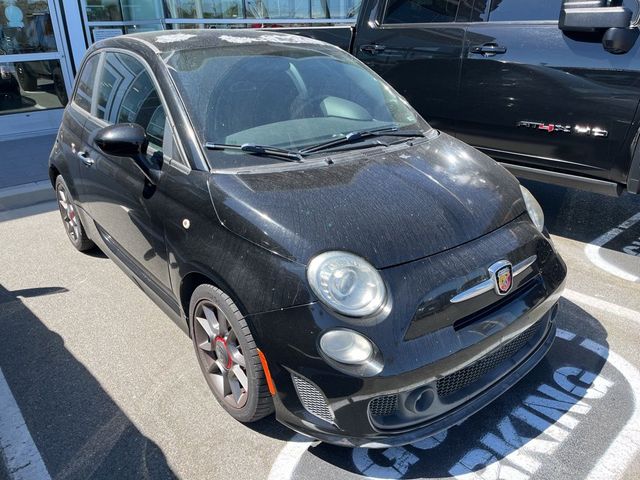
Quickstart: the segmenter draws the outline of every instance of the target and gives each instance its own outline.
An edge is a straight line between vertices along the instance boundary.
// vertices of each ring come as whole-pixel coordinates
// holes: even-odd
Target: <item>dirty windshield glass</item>
[[[360,63],[339,49],[321,44],[277,44],[254,42],[239,44],[230,42],[229,46],[215,47],[176,51],[167,55],[166,61],[177,84],[201,143],[233,145],[253,144],[297,151],[351,133],[387,127],[403,130],[428,130],[428,126],[387,84]],[[233,168],[279,162],[278,158],[227,149],[207,151],[214,168]]]

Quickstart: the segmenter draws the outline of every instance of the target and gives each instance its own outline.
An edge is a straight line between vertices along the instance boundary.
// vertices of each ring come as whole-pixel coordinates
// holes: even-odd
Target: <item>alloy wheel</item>
[[[65,227],[69,236],[72,240],[77,242],[80,236],[80,226],[76,211],[72,200],[69,194],[63,185],[59,185],[57,191],[57,196],[59,208]]]
[[[249,389],[245,358],[239,344],[237,335],[230,324],[224,312],[209,301],[202,301],[195,309],[194,335],[199,359],[211,381],[212,386],[216,392],[229,406],[240,409],[247,403]]]

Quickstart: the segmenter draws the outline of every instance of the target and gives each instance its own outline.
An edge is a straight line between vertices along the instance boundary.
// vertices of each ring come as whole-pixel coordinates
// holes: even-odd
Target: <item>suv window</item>
[[[145,128],[150,146],[157,151],[162,149],[165,126],[165,112],[151,77],[140,61],[127,54],[106,52],[97,92],[97,98],[94,115],[110,124],[121,123],[136,123]]]
[[[85,63],[78,79],[77,86],[73,101],[77,105],[86,111],[91,112],[91,102],[95,78],[95,75],[99,61],[100,55],[96,54],[88,59]]]
[[[391,24],[399,24],[449,22],[455,22],[460,0],[388,0],[387,7],[384,19],[384,23]]]
[[[494,22],[497,21],[529,21],[558,20],[560,15],[562,0],[491,0],[491,5],[489,10],[483,9],[484,13],[480,19]],[[484,5],[488,4],[490,0],[477,0],[475,9],[478,10]]]

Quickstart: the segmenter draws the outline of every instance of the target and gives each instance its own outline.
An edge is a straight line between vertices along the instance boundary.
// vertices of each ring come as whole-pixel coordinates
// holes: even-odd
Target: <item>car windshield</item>
[[[229,46],[179,50],[168,53],[165,60],[182,96],[199,140],[209,147],[207,153],[214,168],[231,168],[278,163],[287,158],[261,147],[274,147],[292,152],[309,149],[317,153],[323,150],[319,145],[358,132],[377,132],[375,142],[370,135],[350,136],[354,148],[361,148],[367,141],[375,146],[383,141],[386,128],[397,136],[389,138],[389,143],[402,141],[402,131],[421,132],[430,128],[408,104],[381,79],[361,63],[338,48],[320,43],[288,43],[248,42],[244,44],[230,42]],[[248,144],[252,147],[248,150],[236,147]]]

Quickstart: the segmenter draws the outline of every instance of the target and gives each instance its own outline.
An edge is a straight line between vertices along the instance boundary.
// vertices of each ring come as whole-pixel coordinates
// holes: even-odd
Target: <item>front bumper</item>
[[[351,319],[338,318],[318,303],[248,317],[257,343],[266,356],[277,391],[274,398],[277,420],[294,430],[330,443],[346,446],[385,447],[411,443],[460,423],[508,390],[544,357],[554,340],[557,303],[563,291],[566,267],[549,242],[526,222],[514,223],[484,238],[430,259],[399,267],[382,274],[395,295],[390,315],[364,326]],[[434,271],[451,278],[450,272],[440,271],[461,258],[471,259],[479,265],[488,265],[501,258],[518,259],[530,257],[534,252],[540,261],[514,285],[514,292],[507,297],[493,298],[491,293],[462,305],[450,306],[449,299],[472,280],[467,273],[459,283],[454,279],[446,286]],[[339,326],[352,328],[370,336],[384,355],[384,370],[375,376],[363,377],[338,370],[327,364],[318,352],[317,341],[323,331]],[[396,287],[394,278],[401,279]]]

